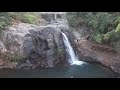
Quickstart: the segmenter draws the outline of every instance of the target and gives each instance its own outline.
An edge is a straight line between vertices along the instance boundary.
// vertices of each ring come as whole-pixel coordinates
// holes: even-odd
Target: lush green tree
[[[5,29],[3,28],[10,24],[10,22],[11,20],[8,12],[0,12],[0,30],[3,29]]]
[[[94,38],[92,39],[99,43],[110,41],[115,41],[120,39],[119,36],[120,38],[120,23],[119,25],[120,21],[120,13],[118,12],[68,12],[67,15],[68,22],[70,27],[78,27],[84,25],[86,25],[86,27],[92,28],[92,29],[94,32],[92,36],[90,36]]]
[[[38,23],[40,19],[40,14],[39,16],[38,12],[0,12],[0,30],[5,30],[3,29],[9,25],[13,24],[15,22],[21,22],[33,24],[37,24]]]

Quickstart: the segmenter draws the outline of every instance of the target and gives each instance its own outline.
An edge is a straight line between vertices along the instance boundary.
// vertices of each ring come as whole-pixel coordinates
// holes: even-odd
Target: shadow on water
[[[114,78],[116,77],[115,73],[114,73],[110,70],[100,65],[96,64],[84,64],[82,65],[72,65],[68,67],[59,67],[53,68],[43,69],[27,70],[16,70],[8,69],[4,69],[0,71],[0,78]]]

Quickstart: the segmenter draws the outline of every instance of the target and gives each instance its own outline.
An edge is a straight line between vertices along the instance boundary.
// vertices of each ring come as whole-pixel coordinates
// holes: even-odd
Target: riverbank
[[[99,63],[107,67],[117,73],[120,74],[120,53],[118,52],[113,48],[109,46],[97,44],[94,43],[94,44],[91,42],[85,39],[80,39],[75,43],[77,43],[77,47],[78,47],[79,54],[81,54],[85,57],[88,57],[92,59],[82,59],[87,62],[88,60],[88,62]]]

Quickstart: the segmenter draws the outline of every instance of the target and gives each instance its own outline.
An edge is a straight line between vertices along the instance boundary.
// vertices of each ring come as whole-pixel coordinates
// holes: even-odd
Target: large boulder
[[[67,59],[67,55],[65,51],[65,48],[63,40],[61,31],[60,30],[61,28],[67,32],[68,30],[68,26],[67,28],[63,25],[62,24],[58,25],[54,25],[38,26],[32,25],[30,24],[20,23],[9,27],[2,31],[2,34],[0,44],[1,52],[7,52],[6,54],[9,54],[10,57],[14,57],[16,58],[14,59],[18,61],[15,61],[8,62],[12,64],[14,62],[15,62],[15,66],[17,66],[13,68],[19,68],[17,69],[26,68],[28,69],[33,68],[39,68],[55,67],[61,65],[66,66],[64,65],[69,65]],[[67,36],[69,35],[66,32]],[[5,67],[3,66],[2,66],[3,68]],[[18,58],[19,60],[16,59]],[[69,31],[68,33],[70,33]],[[4,55],[6,56],[8,55]],[[11,55],[13,56],[10,56]]]
[[[64,48],[64,44],[63,42],[61,33],[59,29],[57,29],[50,27],[47,27],[40,29],[36,31],[32,30],[33,29],[29,30],[30,34],[31,35],[25,36],[27,37],[25,41],[24,42],[24,52],[27,57],[27,58],[31,63],[32,64],[36,67],[53,67],[59,65],[65,65],[66,63],[65,53]]]
[[[4,30],[0,33],[2,33],[1,39],[5,46],[8,52],[9,50],[10,53],[14,53],[18,52],[22,54],[23,54],[23,48],[24,36],[27,34],[29,34],[29,31],[27,30],[32,29],[36,29],[34,27],[28,24],[29,25],[22,23],[6,28],[6,30]]]
[[[5,62],[7,64],[0,65],[2,68],[17,68],[15,67],[10,67],[14,64],[12,63],[16,63],[15,64],[16,67],[18,62],[14,62],[14,61],[15,60],[24,58],[24,49],[23,51],[24,47],[23,43],[25,39],[25,37],[28,33],[29,35],[29,30],[31,29],[36,30],[37,26],[29,24],[21,23],[17,24],[19,23],[12,25],[13,26],[6,27],[6,29],[1,31],[0,40],[0,58],[1,62]],[[11,60],[12,58],[12,62]]]

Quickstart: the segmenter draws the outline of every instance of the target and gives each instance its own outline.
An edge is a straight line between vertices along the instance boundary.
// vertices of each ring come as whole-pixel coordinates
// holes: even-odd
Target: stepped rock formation
[[[0,45],[1,51],[0,49],[1,55],[3,54],[10,53],[10,55],[14,55],[16,58],[16,54],[18,54],[18,58],[20,54],[21,55],[20,60],[16,62],[8,60],[4,60],[1,57],[1,62],[2,63],[2,61],[5,61],[4,64],[1,64],[1,66],[1,68],[4,68],[5,62],[7,66],[7,64],[10,63],[10,66],[8,66],[8,68],[19,68],[17,69],[25,68],[29,69],[32,68],[36,68],[40,67],[41,68],[54,67],[60,65],[67,65],[66,55],[65,51],[64,47],[65,48],[60,30],[61,29],[67,32],[68,30],[68,28],[64,28],[66,27],[62,24],[60,25],[52,24],[54,25],[41,26],[37,26],[29,24],[21,23],[14,25],[9,27],[5,30],[2,33],[1,42],[0,40]],[[15,67],[11,67],[13,64],[14,66]]]

